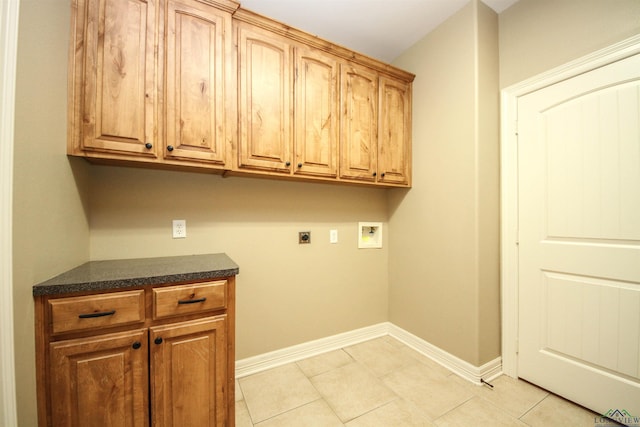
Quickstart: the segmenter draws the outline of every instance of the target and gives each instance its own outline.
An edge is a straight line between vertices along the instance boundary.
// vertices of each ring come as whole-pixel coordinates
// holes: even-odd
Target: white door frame
[[[0,394],[0,425],[17,426],[17,412],[15,378],[13,319],[12,241],[13,154],[15,97],[19,4],[20,0],[0,1],[0,91],[1,95],[0,100],[0,326]]]
[[[518,254],[518,167],[517,126],[517,108],[518,98],[532,92],[635,54],[640,53],[640,34],[621,42],[509,87],[501,90],[501,264],[502,338],[502,369],[505,374],[515,378],[518,377],[517,362],[518,336]]]

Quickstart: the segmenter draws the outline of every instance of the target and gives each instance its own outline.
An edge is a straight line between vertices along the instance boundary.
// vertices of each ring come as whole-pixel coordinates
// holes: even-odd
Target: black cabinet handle
[[[297,166],[299,168],[300,168],[304,165],[302,163],[298,163]]]
[[[168,151],[171,152],[175,149],[174,148],[172,145],[168,145],[167,148]]]
[[[196,303],[205,302],[206,301],[206,297],[202,297],[204,298],[185,300],[180,300],[179,299],[178,304],[192,304]]]
[[[154,146],[149,142],[148,141],[145,145],[145,147],[148,149],[150,149]]]
[[[287,167],[291,165],[291,162],[287,161],[285,164],[286,167],[287,165]]]
[[[385,177],[385,173],[383,172],[381,175],[382,179],[383,178]]]
[[[157,345],[161,344],[163,341],[164,340],[160,337],[156,337],[158,338],[155,338],[154,343]]]
[[[80,319],[91,318],[95,318],[109,316],[113,315],[117,312],[114,310],[110,311],[100,312],[93,313],[81,314],[78,316]]]
[[[376,172],[373,172],[372,176],[373,175],[374,178],[377,174]]]
[[[136,350],[141,348],[141,346],[142,346],[140,342],[137,341],[133,343],[132,348]]]

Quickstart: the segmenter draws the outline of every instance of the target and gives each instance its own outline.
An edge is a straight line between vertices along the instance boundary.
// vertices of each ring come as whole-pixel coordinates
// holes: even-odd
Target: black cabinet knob
[[[299,168],[300,168],[304,165],[302,163],[298,163],[297,166]]]
[[[291,162],[287,161],[285,164],[286,167],[287,165],[287,167],[291,165]]]
[[[372,176],[374,177],[378,174],[376,172],[373,172]]]
[[[383,178],[385,177],[385,173],[383,172],[381,175],[382,179]]]
[[[175,149],[174,148],[172,145],[168,145],[170,146],[167,146],[167,150],[170,152],[171,152]]]
[[[158,338],[155,338],[154,343],[158,345],[162,343],[163,341],[164,340],[160,337],[156,337]]]
[[[133,343],[132,348],[136,350],[140,348],[142,347],[140,346],[142,346],[140,342],[137,341]]]
[[[149,142],[148,141],[145,145],[145,147],[148,149],[150,149],[154,146]]]

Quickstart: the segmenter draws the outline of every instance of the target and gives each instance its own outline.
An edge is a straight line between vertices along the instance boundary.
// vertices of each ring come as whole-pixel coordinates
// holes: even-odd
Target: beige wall
[[[483,3],[479,1],[477,13],[477,72],[476,121],[477,131],[474,149],[476,153],[476,181],[477,237],[476,241],[478,289],[478,357],[476,365],[481,365],[500,356],[501,327],[500,322],[500,187],[499,179],[500,171],[499,116],[500,118],[499,82],[498,15]]]
[[[502,88],[506,87],[637,34],[640,33],[640,0],[521,0],[502,13],[499,18],[500,32],[500,82]]]
[[[482,3],[473,0],[451,18],[403,54],[394,64],[415,73],[413,112],[413,188],[405,194],[390,192],[390,304],[389,313],[390,321],[474,365],[480,365],[499,356],[498,210],[498,156],[497,15]]]
[[[386,190],[233,177],[225,178],[213,175],[96,166],[91,168],[91,259],[102,259],[160,256],[184,254],[226,252],[240,266],[240,273],[237,279],[237,355],[239,359],[374,324],[387,320],[388,290],[387,272],[388,244],[381,249],[357,249],[357,221],[387,221]],[[171,238],[171,219],[186,219],[188,237],[184,240]],[[312,231],[312,244],[298,245],[298,231]],[[332,227],[339,231],[339,244],[329,244],[329,231]]]
[[[477,366],[498,354],[496,263],[497,239],[495,112],[495,15],[476,0],[402,55],[396,64],[418,74],[414,86],[414,189],[391,191],[181,173],[94,166],[65,156],[66,124],[66,71],[69,12],[58,0],[21,0],[16,115],[14,206],[14,296],[19,425],[36,425],[32,285],[89,259],[166,255],[225,251],[241,265],[238,281],[238,358],[242,358],[375,323],[389,320]],[[500,15],[500,83],[503,87],[640,32],[638,0],[522,0]],[[381,250],[356,250],[356,222],[361,221],[385,221],[385,248]],[[187,219],[188,239],[170,239],[170,220]],[[313,244],[300,247],[296,242],[297,231],[312,230]],[[328,244],[328,229],[339,229],[340,244]]]
[[[89,256],[89,236],[85,194],[88,177],[86,165],[82,162],[68,160],[66,156],[66,90],[67,70],[66,57],[70,11],[57,0],[21,0],[19,30],[16,93],[14,160],[13,264],[14,286],[15,349],[18,415],[20,425],[27,427],[36,426],[34,327],[32,285],[47,279],[87,260]]]

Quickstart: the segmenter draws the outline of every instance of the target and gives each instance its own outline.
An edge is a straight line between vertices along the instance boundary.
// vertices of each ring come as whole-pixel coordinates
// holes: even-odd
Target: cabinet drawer
[[[51,315],[51,325],[53,334],[99,328],[143,322],[145,317],[144,290],[139,290],[86,296],[62,298],[49,300],[49,307]]]
[[[226,308],[227,300],[226,289],[227,291],[227,280],[188,285],[184,285],[153,289],[153,313],[154,319],[208,311]]]

